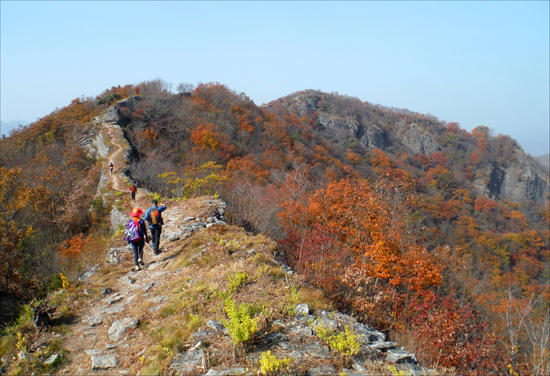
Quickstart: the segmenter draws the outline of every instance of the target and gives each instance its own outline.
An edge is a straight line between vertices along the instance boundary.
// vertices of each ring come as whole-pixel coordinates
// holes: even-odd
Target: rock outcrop
[[[323,136],[339,145],[345,150],[357,140],[365,153],[372,148],[379,148],[389,153],[404,152],[410,155],[422,154],[429,156],[446,148],[442,135],[446,134],[447,126],[431,116],[420,117],[425,124],[421,125],[406,119],[406,115],[411,115],[410,119],[414,119],[414,114],[404,111],[402,117],[398,111],[392,118],[392,122],[385,124],[383,129],[380,123],[388,120],[379,120],[368,119],[368,114],[362,117],[361,112],[348,109],[352,101],[345,102],[344,109],[328,94],[314,91],[292,96],[281,103],[287,112],[302,116],[315,114],[316,123]],[[497,200],[506,198],[516,202],[530,199],[543,205],[547,200],[550,183],[549,177],[542,163],[526,155],[516,141],[508,140],[508,150],[513,150],[513,160],[505,160],[499,163],[492,161],[476,166],[476,176],[472,181],[465,184],[474,191],[475,195],[485,195]],[[548,163],[548,157],[542,156],[545,163]],[[392,112],[392,109],[384,109],[384,113]],[[273,105],[266,105],[268,109]],[[374,107],[371,112],[376,113]]]
[[[494,199],[498,199],[507,198],[515,202],[520,202],[524,200],[531,200],[537,202],[542,205],[546,202],[550,187],[550,179],[522,150],[519,149],[514,152],[514,160],[502,165],[489,165],[480,170],[474,180],[474,185],[478,193]]]

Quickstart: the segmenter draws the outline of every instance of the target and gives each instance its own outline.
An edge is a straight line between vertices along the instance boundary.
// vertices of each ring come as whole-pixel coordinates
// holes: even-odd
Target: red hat
[[[143,210],[140,208],[134,208],[131,213],[130,215],[133,217],[138,217],[142,215],[143,214]]]

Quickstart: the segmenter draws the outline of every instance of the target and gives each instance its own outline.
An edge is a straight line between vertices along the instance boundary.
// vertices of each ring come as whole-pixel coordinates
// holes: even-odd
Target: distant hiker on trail
[[[153,245],[153,251],[155,255],[160,255],[160,238],[163,222],[161,214],[166,208],[166,206],[162,204],[157,207],[158,203],[156,199],[151,200],[152,206],[146,211],[145,220],[149,223]]]
[[[135,198],[137,190],[137,186],[136,188],[135,184],[132,184],[132,186],[130,188],[132,200],[135,202]]]
[[[114,162],[110,162],[109,166],[111,175],[112,175],[114,166],[113,163]]]
[[[147,235],[147,229],[144,221],[139,217],[143,214],[143,210],[140,208],[134,208],[131,213],[131,218],[128,222],[126,226],[126,235],[125,240],[130,244],[132,244],[134,254],[135,268],[136,271],[142,270],[140,265],[145,265],[143,261],[143,251],[145,242],[149,243],[149,239]]]

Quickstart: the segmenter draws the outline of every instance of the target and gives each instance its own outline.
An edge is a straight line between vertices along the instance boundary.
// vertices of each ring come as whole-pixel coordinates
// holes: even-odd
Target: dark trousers
[[[135,201],[135,196],[136,192],[134,191],[132,191],[131,194],[132,200]]]
[[[137,266],[139,266],[138,260],[143,258],[144,240],[142,237],[142,239],[135,241],[131,242],[134,254],[134,259],[136,267]]]
[[[153,249],[154,253],[158,253],[160,245],[160,238],[162,227],[158,226],[160,227],[150,227],[151,236],[153,245]]]

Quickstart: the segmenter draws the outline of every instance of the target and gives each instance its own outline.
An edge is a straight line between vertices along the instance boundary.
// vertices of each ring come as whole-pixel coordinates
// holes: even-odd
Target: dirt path
[[[104,122],[103,125],[105,132],[108,136],[111,143],[116,146],[116,150],[109,155],[106,167],[106,173],[111,184],[112,189],[130,195],[129,187],[125,187],[123,173],[126,163],[123,157],[126,148],[120,143],[119,137],[114,130],[115,125]],[[136,204],[143,200],[147,196],[143,190],[138,189],[136,196]],[[110,162],[114,164],[113,175],[109,171],[109,167]]]
[[[161,243],[162,254],[155,256],[149,247],[145,247],[143,259],[145,263],[141,271],[135,271],[132,248],[122,240],[122,236],[111,238],[106,246],[108,253],[98,264],[82,277],[83,294],[74,301],[78,307],[75,315],[79,318],[72,326],[64,344],[69,351],[68,364],[59,371],[59,375],[87,375],[91,373],[95,375],[136,374],[129,365],[145,353],[146,349],[155,342],[138,329],[139,320],[144,318],[141,306],[144,301],[157,305],[164,301],[166,295],[160,295],[170,279],[174,277],[173,272],[168,270],[168,266],[173,262],[177,249],[189,234],[183,234],[180,226],[188,215],[206,218],[210,215],[210,205],[200,200],[191,200],[185,203],[171,203],[163,215],[165,221]],[[120,198],[125,201],[130,201],[130,192],[123,173],[126,167],[125,154],[126,144],[123,138],[122,131],[114,122],[102,121],[103,134],[115,148],[105,158],[104,172],[107,176],[111,189],[123,193]],[[140,207],[145,211],[151,203],[144,190],[138,190],[133,207]],[[113,175],[109,170],[110,162],[114,164]]]

